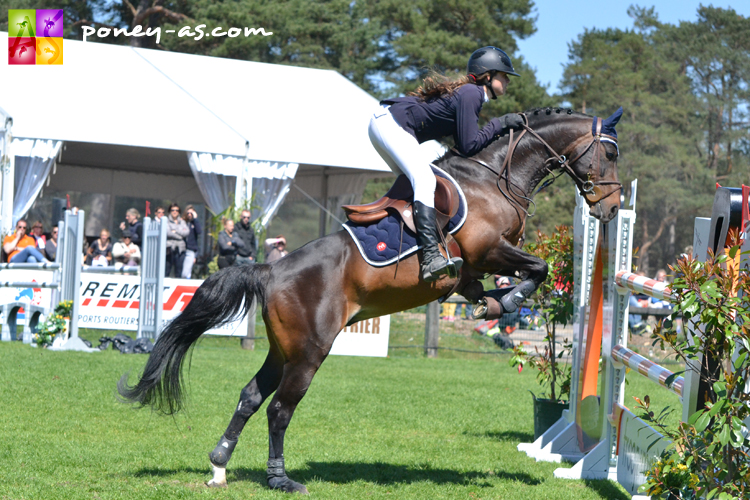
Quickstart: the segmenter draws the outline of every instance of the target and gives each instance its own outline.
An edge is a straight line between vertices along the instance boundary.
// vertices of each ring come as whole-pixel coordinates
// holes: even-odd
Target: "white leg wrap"
[[[218,467],[212,464],[214,477],[207,483],[207,486],[212,487],[227,487],[226,472],[226,468]]]

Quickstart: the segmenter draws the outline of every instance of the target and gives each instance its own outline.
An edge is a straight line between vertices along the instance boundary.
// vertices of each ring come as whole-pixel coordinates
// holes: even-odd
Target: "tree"
[[[588,30],[570,45],[570,62],[565,69],[563,82],[566,97],[577,110],[605,117],[622,105],[625,112],[618,126],[620,153],[618,169],[627,197],[631,179],[638,178],[637,227],[636,244],[642,246],[639,253],[641,269],[648,273],[651,267],[650,256],[654,256],[659,267],[675,261],[676,253],[681,253],[684,246],[692,244],[692,219],[711,205],[713,189],[710,175],[695,155],[695,149],[700,133],[695,115],[698,105],[680,61],[669,57],[669,51],[664,49],[664,32],[653,28],[657,23],[653,9],[631,9],[629,13],[636,18],[637,30]]]
[[[700,119],[704,135],[698,150],[707,167],[713,171],[717,181],[738,185],[747,179],[750,168],[748,141],[748,117],[747,106],[750,101],[750,19],[738,15],[734,10],[701,6],[698,10],[698,21],[694,23],[683,22],[677,27],[664,27],[664,38],[671,50],[671,55],[682,64],[682,69],[691,80],[693,91],[700,103]]]

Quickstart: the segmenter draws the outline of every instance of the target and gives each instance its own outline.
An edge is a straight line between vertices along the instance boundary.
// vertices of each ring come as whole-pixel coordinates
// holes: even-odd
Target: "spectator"
[[[219,268],[222,269],[234,265],[236,260],[237,250],[244,246],[244,242],[234,233],[234,223],[230,218],[224,221],[224,229],[218,236],[219,251],[218,264]]]
[[[168,224],[167,235],[167,240],[165,277],[169,277],[173,268],[176,277],[181,277],[185,258],[186,246],[186,239],[189,233],[188,226],[181,216],[180,212],[180,208],[175,202],[169,206],[169,214],[166,219]]]
[[[241,217],[240,222],[235,226],[235,231],[244,244],[244,247],[238,249],[236,260],[238,265],[248,265],[253,264],[256,260],[256,243],[254,230],[250,222],[251,214],[249,210],[243,210],[241,213]]]
[[[165,212],[165,208],[160,206],[156,208],[156,209],[154,217],[154,221],[160,221],[163,216],[164,218]]]
[[[112,252],[113,246],[110,237],[110,232],[106,229],[102,229],[100,233],[100,237],[94,241],[88,249],[87,252],[86,264],[98,267],[106,267],[112,265]]]
[[[3,241],[3,250],[8,256],[8,262],[13,263],[26,263],[45,262],[45,257],[36,247],[36,243],[35,239],[27,234],[28,225],[26,220],[21,219],[17,223],[16,229],[13,235],[6,236]]]
[[[122,234],[121,240],[115,243],[112,250],[112,254],[114,258],[116,267],[129,266],[136,266],[140,264],[141,255],[139,247],[132,242],[132,233],[128,230],[124,230]]]
[[[288,254],[286,250],[286,241],[283,235],[279,235],[275,238],[269,238],[265,240],[264,245],[266,253],[266,264],[280,259]]]
[[[43,254],[46,254],[45,250],[46,246],[46,238],[43,232],[43,224],[39,219],[33,223],[30,235],[32,237],[35,239],[37,249]]]
[[[190,279],[192,276],[192,269],[195,262],[198,249],[198,237],[202,232],[197,213],[192,205],[187,205],[184,216],[189,232],[186,241],[186,249],[181,278]]]
[[[142,243],[142,239],[143,229],[142,222],[139,221],[140,215],[139,211],[135,208],[131,208],[126,211],[125,218],[127,222],[121,222],[120,229],[124,232],[127,228],[131,233],[131,239],[132,243],[140,247]]]
[[[45,247],[45,252],[48,259],[52,261],[56,261],[56,257],[58,238],[58,226],[53,227],[51,232],[50,237],[47,241]]]

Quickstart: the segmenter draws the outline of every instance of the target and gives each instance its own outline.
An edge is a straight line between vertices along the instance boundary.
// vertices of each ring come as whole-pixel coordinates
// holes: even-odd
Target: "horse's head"
[[[615,217],[620,207],[620,197],[622,186],[618,179],[616,162],[619,152],[615,127],[623,112],[621,106],[614,114],[605,119],[594,117],[591,125],[590,134],[588,131],[573,144],[569,152],[566,170],[576,183],[579,190],[590,207],[590,214],[602,222],[607,223]]]

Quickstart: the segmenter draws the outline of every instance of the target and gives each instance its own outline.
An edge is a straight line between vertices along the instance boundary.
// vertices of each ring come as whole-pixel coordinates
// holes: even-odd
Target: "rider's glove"
[[[519,114],[515,113],[510,113],[498,118],[503,129],[508,129],[519,130],[523,128],[524,122],[523,118]]]

